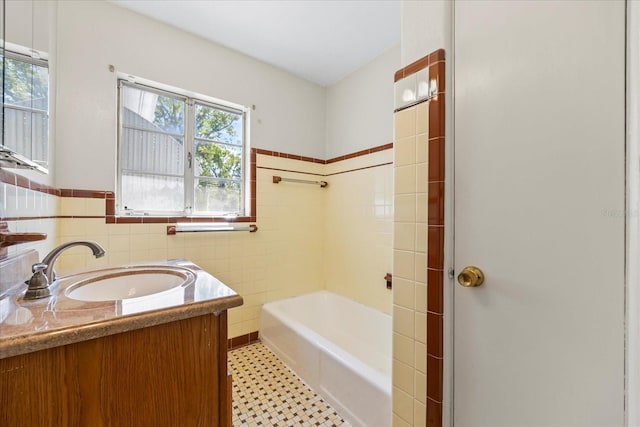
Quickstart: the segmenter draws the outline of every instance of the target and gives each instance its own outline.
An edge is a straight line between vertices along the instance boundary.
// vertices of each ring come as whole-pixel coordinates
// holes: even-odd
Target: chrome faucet
[[[53,291],[57,285],[57,279],[54,267],[55,262],[62,252],[72,247],[79,246],[86,246],[90,248],[97,259],[105,255],[105,250],[100,244],[90,241],[72,241],[63,244],[55,248],[45,257],[41,263],[37,263],[32,266],[33,276],[27,281],[28,287],[24,297],[26,299],[37,299],[51,296]]]

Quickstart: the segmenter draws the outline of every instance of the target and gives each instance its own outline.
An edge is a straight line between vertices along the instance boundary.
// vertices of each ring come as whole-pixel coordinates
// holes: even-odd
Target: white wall
[[[328,159],[389,143],[393,141],[393,74],[400,68],[400,47],[396,46],[386,51],[368,64],[362,67],[328,88],[326,92],[326,158]]]
[[[325,92],[324,88],[266,64],[130,11],[102,1],[66,1],[58,3],[58,103],[57,136],[56,185],[63,188],[85,188],[99,190],[114,190],[116,185],[117,111],[117,77],[108,68],[111,63],[118,71],[248,106],[257,105],[251,116],[251,145],[256,147],[324,159],[325,123]]]
[[[401,23],[401,57],[402,67],[438,49],[443,48],[447,50],[451,45],[452,0],[431,0],[427,1],[415,0],[404,0],[402,4]]]
[[[627,184],[627,291],[626,295],[627,307],[627,352],[626,357],[627,379],[627,426],[640,426],[640,268],[640,136],[640,124],[638,119],[640,112],[640,3],[630,1],[627,5],[627,17],[628,21],[627,35],[628,39],[627,60],[627,89],[628,93],[627,104]]]

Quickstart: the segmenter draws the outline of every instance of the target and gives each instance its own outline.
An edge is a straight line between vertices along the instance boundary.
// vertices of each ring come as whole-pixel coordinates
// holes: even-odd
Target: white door
[[[596,426],[622,426],[624,421],[624,209],[625,185],[624,104],[625,4],[617,1],[455,1],[454,5],[455,173],[455,276],[466,266],[475,265],[485,272],[484,285],[466,289],[454,281],[454,322],[453,417],[455,426]]]

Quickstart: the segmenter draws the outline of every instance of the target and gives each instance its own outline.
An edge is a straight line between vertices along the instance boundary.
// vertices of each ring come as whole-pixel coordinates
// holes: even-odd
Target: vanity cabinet
[[[185,426],[231,426],[231,400],[230,379],[227,372],[227,311],[214,314],[207,314],[52,348],[0,359],[0,426]]]

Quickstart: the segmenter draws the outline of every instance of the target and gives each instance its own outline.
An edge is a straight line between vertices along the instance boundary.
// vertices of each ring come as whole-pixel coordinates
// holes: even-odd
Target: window
[[[31,160],[41,167],[46,168],[48,163],[49,121],[49,75],[48,64],[46,60],[33,58],[22,54],[9,51],[5,51],[4,56],[0,56],[3,73],[0,73],[0,82],[3,88],[2,113],[0,132],[4,137],[3,146]]]
[[[118,215],[246,216],[246,169],[246,122],[247,112],[245,108],[202,97],[183,96],[177,90],[169,91],[121,80],[119,84],[120,108]]]

